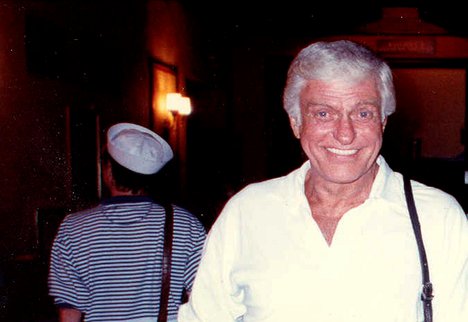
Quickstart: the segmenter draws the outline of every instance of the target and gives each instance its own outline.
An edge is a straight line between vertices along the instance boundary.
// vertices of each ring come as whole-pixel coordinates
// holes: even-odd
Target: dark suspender
[[[415,236],[419,252],[423,281],[423,286],[422,290],[421,299],[423,303],[424,311],[424,322],[432,322],[432,306],[431,301],[433,297],[432,292],[432,285],[430,281],[429,271],[428,266],[426,254],[422,237],[420,225],[412,191],[410,180],[408,177],[404,176],[404,186],[406,199],[409,212]]]
[[[167,322],[167,310],[170,287],[171,263],[172,248],[173,232],[173,208],[171,204],[165,204],[165,210],[166,216],[164,228],[164,245],[162,265],[162,283],[160,300],[158,322]]]

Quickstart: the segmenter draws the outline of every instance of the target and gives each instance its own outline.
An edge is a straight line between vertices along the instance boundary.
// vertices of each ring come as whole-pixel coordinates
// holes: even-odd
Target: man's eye
[[[359,118],[364,119],[372,119],[374,115],[375,114],[371,111],[367,110],[364,110],[359,112]]]
[[[310,115],[319,121],[323,122],[327,122],[332,121],[336,119],[336,113],[332,112],[334,111],[326,110],[319,110],[312,112]]]

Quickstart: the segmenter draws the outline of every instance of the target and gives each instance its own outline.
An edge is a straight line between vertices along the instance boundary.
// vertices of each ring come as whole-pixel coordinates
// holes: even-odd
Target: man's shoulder
[[[175,215],[182,217],[180,218],[185,218],[188,220],[197,219],[197,217],[190,211],[184,207],[176,204],[172,204],[173,210]]]
[[[175,220],[179,221],[187,225],[203,227],[203,226],[199,218],[193,213],[182,206],[174,204],[173,203],[173,208],[174,212]]]
[[[96,219],[96,217],[100,216],[101,212],[101,205],[96,205],[96,206],[89,208],[84,209],[75,211],[70,213],[66,215],[63,221],[69,223],[69,224],[74,223],[92,220]]]
[[[63,219],[59,225],[57,234],[59,238],[65,238],[65,236],[77,236],[82,234],[85,229],[91,229],[96,226],[102,216],[100,210],[100,206],[96,206],[96,207],[80,210],[68,213]]]
[[[287,196],[292,193],[296,193],[298,188],[303,186],[303,181],[300,180],[297,175],[297,170],[296,170],[286,175],[268,179],[248,184],[237,193],[237,198],[249,197],[253,196],[257,198],[261,196],[268,197],[279,197],[283,198]]]
[[[454,196],[443,190],[417,181],[412,181],[412,188],[415,201],[418,207],[433,212],[439,211],[439,213],[445,212],[451,209],[458,211],[462,211],[462,207]]]

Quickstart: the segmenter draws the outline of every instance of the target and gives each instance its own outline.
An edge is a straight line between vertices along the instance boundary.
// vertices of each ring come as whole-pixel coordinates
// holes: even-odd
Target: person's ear
[[[102,178],[104,183],[109,187],[112,185],[113,181],[112,171],[110,161],[108,160],[103,160],[101,166],[102,164]]]
[[[387,117],[385,117],[382,123],[382,132],[384,132],[387,122]]]
[[[299,126],[296,119],[290,116],[289,117],[290,125],[296,138],[300,139],[301,126]]]

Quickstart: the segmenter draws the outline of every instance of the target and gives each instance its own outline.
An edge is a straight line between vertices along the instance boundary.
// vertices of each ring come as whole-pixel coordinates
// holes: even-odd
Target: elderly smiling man
[[[419,322],[424,320],[424,306],[421,300],[422,278],[418,249],[406,202],[403,176],[393,171],[380,154],[385,126],[396,105],[391,71],[387,64],[366,48],[350,41],[316,42],[303,49],[293,61],[289,69],[284,95],[284,107],[289,116],[291,126],[308,159],[300,168],[285,176],[249,185],[230,199],[210,231],[189,303],[180,307],[178,318],[180,322],[192,321],[215,322],[242,321],[283,322],[289,321],[342,322]],[[412,181],[411,183],[427,255],[434,292],[432,303],[434,322],[468,322],[468,223],[465,213],[453,197],[437,189]]]

